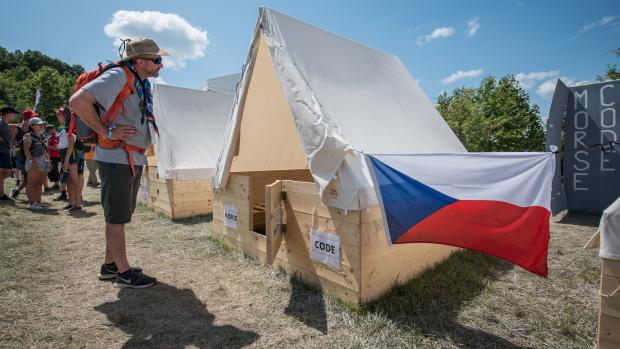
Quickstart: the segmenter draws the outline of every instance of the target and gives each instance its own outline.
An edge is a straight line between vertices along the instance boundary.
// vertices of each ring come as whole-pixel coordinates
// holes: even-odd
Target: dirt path
[[[273,269],[267,268],[224,247],[209,237],[211,219],[203,218],[174,222],[140,206],[127,230],[130,260],[160,280],[157,286],[143,290],[119,290],[96,278],[104,247],[102,210],[98,202],[99,191],[88,188],[85,192],[85,211],[71,215],[59,210],[60,204],[51,202],[51,195],[44,198],[52,205],[44,214],[27,211],[24,201],[0,207],[0,347],[87,347],[108,348],[112,347],[211,348],[252,346],[263,347],[492,347],[592,347],[596,331],[596,295],[599,269],[595,251],[580,250],[581,245],[595,229],[597,216],[565,216],[554,224],[550,255],[551,278],[544,280],[492,258],[472,253],[463,253],[378,301],[364,307],[350,306],[311,290]]]

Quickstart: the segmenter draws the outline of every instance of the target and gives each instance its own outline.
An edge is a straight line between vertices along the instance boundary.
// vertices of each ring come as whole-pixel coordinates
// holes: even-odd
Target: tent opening
[[[261,31],[254,59],[254,64],[249,80],[246,95],[242,107],[238,142],[231,166],[230,175],[241,175],[250,177],[251,196],[251,203],[254,231],[263,235],[265,234],[265,186],[271,184],[277,180],[284,179],[313,182],[297,131],[295,127],[290,109],[273,66],[264,35]]]

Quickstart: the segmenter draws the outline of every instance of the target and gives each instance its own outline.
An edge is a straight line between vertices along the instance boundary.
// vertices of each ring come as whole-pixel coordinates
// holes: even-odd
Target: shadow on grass
[[[157,285],[146,289],[137,290],[133,289],[121,289],[118,294],[119,299],[113,302],[108,302],[95,307],[94,309],[106,315],[111,324],[132,336],[122,347],[127,348],[184,348],[191,345],[200,348],[240,348],[255,342],[260,336],[254,332],[242,330],[230,325],[214,325],[215,316],[208,311],[205,304],[197,298],[191,289],[179,289],[164,283],[158,283]]]
[[[306,285],[296,277],[291,277],[290,280],[292,290],[288,305],[285,309],[284,313],[299,320],[307,326],[311,327],[319,331],[323,334],[327,334],[327,315],[323,295],[316,290]]]
[[[5,200],[7,201],[2,200],[1,202],[0,200],[0,207],[6,206],[9,207],[16,207],[16,205],[15,201],[11,200]]]
[[[30,212],[34,214],[45,215],[59,215],[59,210],[55,208],[51,208],[45,207],[43,209],[39,209],[35,210],[24,207],[23,209]]]
[[[416,278],[405,284],[397,286],[382,297],[375,301],[362,306],[362,310],[383,314],[400,326],[407,329],[411,329],[426,337],[446,339],[463,348],[521,348],[505,339],[477,329],[469,328],[457,322],[458,315],[461,308],[473,300],[483,292],[489,282],[496,279],[514,267],[511,264],[486,255],[470,251],[461,251],[454,254],[444,262],[424,272]]]
[[[598,227],[601,218],[601,214],[585,213],[581,212],[568,211],[564,215],[557,223],[564,224],[576,225],[594,227]]]
[[[185,218],[179,219],[173,219],[172,221],[179,224],[186,225],[194,225],[204,223],[212,222],[213,218],[213,214],[205,214],[207,215],[202,215]]]
[[[97,214],[96,212],[80,210],[74,210],[69,212],[69,213],[72,217],[79,218],[88,218],[94,216],[98,215]]]
[[[96,201],[82,200],[81,205],[84,207],[96,206],[102,204],[98,201]]]

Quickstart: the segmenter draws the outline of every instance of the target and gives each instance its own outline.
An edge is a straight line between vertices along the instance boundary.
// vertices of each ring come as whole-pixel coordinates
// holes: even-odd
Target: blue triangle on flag
[[[375,176],[381,194],[387,222],[392,242],[396,242],[398,238],[415,225],[443,207],[459,200],[442,193],[400,172],[371,156],[369,156],[374,169]]]

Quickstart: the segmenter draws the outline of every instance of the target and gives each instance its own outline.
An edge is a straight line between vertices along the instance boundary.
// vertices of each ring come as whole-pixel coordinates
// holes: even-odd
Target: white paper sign
[[[238,229],[238,211],[237,207],[230,205],[224,204],[224,222],[225,226],[234,229]]]
[[[310,233],[310,255],[313,260],[323,263],[335,269],[340,270],[341,266],[340,249],[340,237],[335,234],[312,229]]]

